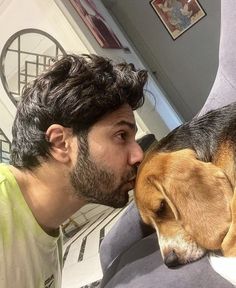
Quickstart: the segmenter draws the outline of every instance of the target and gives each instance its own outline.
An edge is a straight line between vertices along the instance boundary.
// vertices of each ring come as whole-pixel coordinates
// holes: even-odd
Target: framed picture
[[[96,5],[94,0],[69,0],[69,1],[82,19],[99,44],[102,48],[122,49],[123,47],[121,43],[113,31],[109,26],[102,14],[99,11]]]
[[[184,33],[187,30],[201,19],[206,16],[206,12],[203,9],[200,4],[197,0],[151,0],[150,3],[156,13],[159,17],[162,22],[169,33],[174,40]]]

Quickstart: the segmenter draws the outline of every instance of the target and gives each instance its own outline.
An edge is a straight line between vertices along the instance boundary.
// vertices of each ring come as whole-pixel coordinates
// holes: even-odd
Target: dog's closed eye
[[[158,208],[155,213],[159,218],[161,218],[165,217],[167,210],[167,204],[165,200],[162,200],[160,203],[159,207]]]

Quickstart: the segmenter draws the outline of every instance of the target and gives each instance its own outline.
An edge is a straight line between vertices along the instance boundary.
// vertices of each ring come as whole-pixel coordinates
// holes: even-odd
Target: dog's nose
[[[178,257],[175,252],[176,251],[172,251],[165,257],[164,261],[165,265],[169,267],[169,268],[173,268],[179,265],[180,265]]]

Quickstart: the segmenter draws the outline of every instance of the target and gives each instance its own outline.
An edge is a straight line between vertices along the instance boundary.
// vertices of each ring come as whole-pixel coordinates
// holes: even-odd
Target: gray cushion
[[[155,234],[152,234],[147,237],[139,241],[114,261],[113,265],[108,269],[102,282],[100,288],[173,288],[220,288],[232,288],[234,286],[219,275],[211,268],[207,256],[193,263],[182,266],[176,269],[169,269],[163,263],[162,258],[157,246],[157,238]]]
[[[183,266],[177,270],[168,269],[163,263],[160,252],[157,248],[157,242],[156,235],[152,233],[150,236],[146,237],[148,233],[146,227],[142,222],[134,204],[131,204],[126,213],[110,231],[103,241],[100,252],[102,265],[104,276],[101,287],[110,288],[155,288],[168,288],[172,287],[185,288],[190,287],[223,288],[234,287],[231,284],[219,275],[212,269],[206,257],[196,262]],[[221,34],[219,52],[219,67],[214,84],[207,100],[199,115],[201,115],[212,109],[226,105],[236,100],[236,20],[236,0],[221,0]]]

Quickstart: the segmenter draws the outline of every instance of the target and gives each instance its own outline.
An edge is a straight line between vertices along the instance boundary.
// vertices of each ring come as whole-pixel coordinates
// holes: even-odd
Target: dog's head
[[[229,228],[231,220],[230,200],[231,200],[233,193],[231,185],[223,170],[210,163],[206,163],[198,160],[194,151],[187,149],[174,152],[152,152],[147,154],[139,169],[136,182],[135,195],[135,199],[142,218],[144,222],[151,225],[156,229],[163,258],[166,265],[172,267],[194,261],[203,256],[207,250],[216,250],[220,249],[222,241],[226,234]]]

